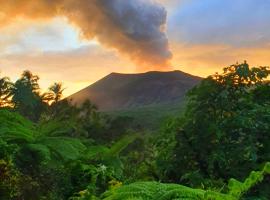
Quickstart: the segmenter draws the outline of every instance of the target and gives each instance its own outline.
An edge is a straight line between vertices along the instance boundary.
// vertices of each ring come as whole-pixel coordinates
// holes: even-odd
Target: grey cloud
[[[170,60],[172,56],[169,46],[168,40],[165,31],[167,12],[163,6],[150,0],[62,0],[28,0],[24,1],[18,0],[0,0],[1,7],[0,11],[4,17],[0,22],[3,25],[9,22],[9,20],[22,16],[36,19],[41,18],[50,18],[61,15],[67,17],[72,24],[80,28],[83,37],[90,39],[96,38],[102,44],[108,47],[117,49],[121,54],[125,54],[138,64],[142,68],[153,69],[170,67]]]

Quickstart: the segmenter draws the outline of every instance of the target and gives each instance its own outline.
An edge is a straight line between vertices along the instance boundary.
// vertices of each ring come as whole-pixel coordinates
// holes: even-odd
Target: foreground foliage
[[[270,167],[268,162],[270,158],[270,84],[268,80],[270,73],[269,67],[252,68],[245,62],[227,67],[222,74],[216,74],[208,77],[190,91],[187,97],[187,105],[182,116],[166,121],[159,132],[147,132],[133,123],[131,118],[121,117],[112,118],[99,112],[96,106],[89,101],[79,105],[75,105],[67,99],[62,100],[63,87],[61,83],[54,83],[45,94],[41,92],[38,82],[40,78],[28,71],[23,72],[22,76],[13,84],[7,77],[0,78],[0,199],[19,200],[122,200],[163,200],[189,199],[216,200],[270,200]]]
[[[120,186],[109,191],[104,193],[100,199],[107,200],[127,200],[125,199],[134,200],[157,200],[155,199],[164,200],[176,200],[180,199],[193,200],[238,200],[242,197],[253,187],[263,181],[264,177],[270,174],[270,163],[266,163],[264,167],[261,171],[254,171],[243,181],[245,182],[240,182],[234,179],[230,179],[228,186],[229,189],[227,193],[225,194],[218,192],[209,190],[195,189],[176,184],[167,184],[156,182],[138,182],[130,184],[131,185]],[[82,198],[76,198],[80,200],[87,199],[92,199],[86,197],[85,194],[82,194]]]
[[[38,124],[35,124],[19,115],[15,113],[5,110],[0,110],[0,142],[1,158],[0,160],[2,191],[1,195],[9,195],[5,198],[14,199],[20,198],[27,199],[41,199],[45,198],[54,199],[61,199],[70,195],[77,190],[81,189],[92,183],[92,190],[93,194],[103,192],[106,188],[107,181],[112,180],[117,178],[121,178],[123,169],[121,160],[119,158],[119,153],[123,150],[136,139],[137,135],[127,136],[117,142],[110,147],[93,144],[90,140],[55,135],[53,136],[44,134],[41,130]],[[29,181],[27,185],[22,185],[25,180]]]
[[[163,129],[159,139],[156,144],[159,152],[157,159],[158,172],[161,179],[167,182],[178,182],[189,185],[193,187],[213,187],[222,188],[227,179],[233,177],[242,180],[247,176],[250,171],[261,168],[261,164],[270,160],[270,122],[270,100],[269,96],[270,86],[267,80],[270,72],[268,67],[251,68],[245,63],[231,66],[224,69],[224,73],[220,75],[216,74],[205,79],[188,94],[188,103],[187,108],[182,117],[169,122]],[[262,189],[256,194],[261,197],[265,196],[269,197],[270,193]]]

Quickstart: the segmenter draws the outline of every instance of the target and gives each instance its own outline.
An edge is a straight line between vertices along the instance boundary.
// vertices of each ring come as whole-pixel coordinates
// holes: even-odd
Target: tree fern
[[[24,118],[18,114],[5,110],[0,110],[0,137],[3,139],[7,141],[28,142],[32,142],[34,139],[36,133],[34,129],[35,129],[34,125],[28,120]]]
[[[112,145],[110,148],[102,145],[88,147],[84,157],[88,160],[99,162],[113,169],[115,177],[119,179],[122,174],[123,168],[124,167],[120,159],[119,154],[130,144],[138,137],[137,134],[132,134],[134,135],[129,135],[125,136],[121,139]]]
[[[123,169],[123,165],[118,155],[131,143],[137,138],[136,134],[130,135],[124,137],[110,147],[103,146],[101,145],[88,147],[87,151],[85,153],[84,158],[90,162],[100,163],[96,166],[90,165],[83,165],[83,167],[87,171],[89,170],[92,175],[91,179],[88,186],[88,189],[83,191],[79,192],[76,197],[71,197],[70,200],[99,200],[97,190],[98,186],[97,185],[101,178],[106,182],[106,178],[110,178],[108,180],[115,178],[119,179],[121,177]]]
[[[121,139],[112,145],[110,148],[102,145],[92,146],[88,147],[87,153],[86,156],[89,159],[98,159],[96,160],[102,159],[104,160],[108,158],[114,157],[118,157],[121,152],[138,137],[137,134],[132,134],[134,135],[129,135],[125,136]]]
[[[73,128],[72,124],[70,121],[66,121],[62,120],[62,121],[55,119],[53,120],[47,120],[41,121],[38,125],[38,131],[42,133],[42,135],[51,136],[62,136],[67,134],[68,133],[72,132],[72,128]]]
[[[22,148],[28,148],[32,151],[36,151],[39,155],[43,155],[47,158],[51,155],[51,159],[55,159],[70,160],[78,159],[86,149],[85,145],[78,139],[66,137],[49,137],[40,132],[40,129],[34,124],[28,120],[19,115],[15,113],[10,112],[6,110],[0,110],[0,137],[4,140],[10,143],[20,143]]]
[[[58,158],[65,160],[74,160],[80,158],[78,157],[82,157],[83,153],[86,149],[86,148],[81,142],[79,139],[64,137],[43,137],[39,139],[38,138],[37,143],[42,144],[50,149],[51,153],[57,157]]]
[[[123,166],[118,154],[132,142],[136,139],[137,135],[129,135],[124,137],[110,147],[102,146],[91,146],[87,148],[83,143],[82,140],[74,138],[61,136],[57,136],[54,131],[59,129],[58,123],[53,123],[37,125],[24,118],[18,114],[5,110],[0,110],[0,138],[10,143],[20,144],[20,147],[23,151],[30,152],[39,157],[35,159],[43,160],[55,164],[59,161],[70,161],[82,158],[89,161],[104,165],[112,170],[114,175],[119,178],[122,174]],[[55,133],[50,134],[51,131]]]
[[[28,144],[24,146],[31,151],[37,152],[38,153],[40,158],[44,161],[47,161],[51,159],[51,153],[48,147],[44,145],[40,144]]]

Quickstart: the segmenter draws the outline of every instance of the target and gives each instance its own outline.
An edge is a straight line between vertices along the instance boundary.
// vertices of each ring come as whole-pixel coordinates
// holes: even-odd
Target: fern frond
[[[270,174],[270,162],[266,163],[262,171],[252,171],[248,177],[249,178],[246,178],[244,182],[241,182],[234,179],[230,179],[228,186],[230,191],[229,194],[238,198],[239,198],[253,187],[262,181],[263,181],[265,175],[266,175]]]
[[[78,157],[82,157],[83,153],[86,149],[86,148],[81,142],[79,139],[70,138],[66,137],[43,137],[38,140],[37,143],[42,144],[48,147],[52,153],[58,157],[59,157],[64,160],[74,160],[80,158]]]
[[[47,161],[51,160],[51,153],[48,147],[44,145],[38,144],[27,144],[25,147],[32,151],[38,152],[40,157],[43,158],[41,159]]]
[[[86,152],[85,155],[86,158],[92,160],[100,160],[105,156],[103,155],[107,155],[110,150],[108,147],[102,145],[98,145],[96,146],[92,146],[88,147]]]
[[[138,137],[136,135],[132,135],[132,136],[129,135],[124,137],[114,144],[109,148],[105,146],[101,145],[93,146],[88,147],[86,152],[85,153],[84,157],[91,160],[109,160],[113,159],[118,158],[120,153],[131,143]]]
[[[65,121],[51,120],[50,121],[40,122],[38,125],[38,130],[42,135],[49,136],[61,136],[66,134],[67,133],[71,132],[72,128],[72,124]]]
[[[229,186],[228,186],[230,190],[228,194],[225,194],[213,191],[209,191],[198,189],[194,189],[184,186],[176,184],[166,184],[155,182],[139,182],[117,188],[113,190],[108,191],[103,194],[103,200],[121,200],[132,199],[155,200],[239,200],[242,196],[245,193],[258,183],[261,182],[266,174],[270,174],[270,163],[268,163],[264,166],[263,171],[251,172],[249,176],[243,183],[231,178],[229,182]]]
[[[113,157],[114,156],[118,156],[127,146],[133,142],[134,142],[134,140],[138,138],[138,135],[134,134],[132,135],[128,135],[124,137],[111,146],[110,150],[109,151],[107,156]]]
[[[138,182],[125,186],[123,186],[114,190],[106,192],[104,195],[104,200],[121,200],[132,199],[155,200],[181,200],[208,200],[212,199],[221,200],[221,199],[226,200],[234,200],[229,196],[224,195],[217,193],[209,193],[206,191],[198,189],[194,189],[180,185],[176,184],[166,184],[155,182]]]
[[[28,120],[24,118],[18,114],[5,110],[0,110],[0,137],[5,140],[9,142],[19,142],[17,143],[26,142],[33,142],[36,135],[36,133],[34,129],[34,125]]]

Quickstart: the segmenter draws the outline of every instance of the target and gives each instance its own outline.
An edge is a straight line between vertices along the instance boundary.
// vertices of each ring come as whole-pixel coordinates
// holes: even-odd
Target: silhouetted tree
[[[49,91],[43,94],[43,98],[47,103],[51,104],[55,104],[59,102],[62,98],[63,96],[63,92],[65,89],[64,87],[63,89],[63,84],[61,83],[54,83],[54,84],[50,86],[48,90],[49,90]]]
[[[24,71],[21,76],[21,78],[16,81],[14,85],[14,87],[12,91],[12,101],[14,105],[15,110],[16,110],[21,114],[34,121],[38,120],[41,113],[44,110],[45,104],[42,99],[40,93],[40,88],[38,82],[39,78],[37,75],[33,75],[30,71]]]
[[[8,77],[3,77],[1,78],[0,79],[0,107],[4,107],[11,106],[11,101],[10,99],[12,95],[13,84],[12,83]]]

